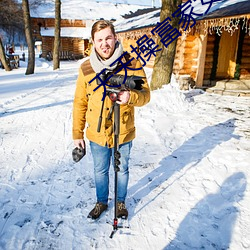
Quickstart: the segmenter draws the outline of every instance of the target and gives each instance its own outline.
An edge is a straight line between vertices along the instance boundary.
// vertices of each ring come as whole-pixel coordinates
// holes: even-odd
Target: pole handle
[[[102,116],[99,117],[99,118],[97,130],[98,134],[100,132],[102,120]]]

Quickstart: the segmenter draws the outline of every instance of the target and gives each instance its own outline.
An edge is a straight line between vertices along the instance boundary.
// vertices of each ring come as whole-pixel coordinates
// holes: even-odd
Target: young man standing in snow
[[[113,25],[110,21],[101,20],[94,23],[91,33],[93,44],[93,49],[89,59],[82,64],[79,70],[73,106],[73,139],[76,147],[85,147],[84,136],[84,132],[85,125],[87,122],[86,136],[90,142],[90,146],[93,157],[97,201],[95,206],[89,213],[88,218],[97,219],[108,207],[109,185],[109,174],[110,162],[112,161],[114,149],[114,143],[113,122],[114,114],[112,114],[112,119],[107,119],[112,110],[112,102],[108,97],[104,99],[103,117],[100,132],[97,132],[98,122],[102,104],[103,92],[103,86],[99,86],[98,79],[93,80],[102,70],[106,69],[110,72],[116,72],[121,65],[121,61],[125,63],[131,60],[128,64],[126,69],[122,68],[118,75],[124,75],[126,70],[128,76],[133,75],[142,76],[144,83],[141,90],[131,89],[122,90],[118,94],[118,100],[116,101],[120,106],[120,120],[119,151],[121,155],[118,175],[117,214],[118,218],[123,217],[127,218],[128,214],[125,204],[129,175],[128,164],[132,142],[135,137],[134,114],[134,106],[142,106],[149,102],[150,98],[150,91],[147,83],[145,74],[140,62],[126,53],[121,60],[115,61],[121,57],[124,53],[121,43],[117,39]]]

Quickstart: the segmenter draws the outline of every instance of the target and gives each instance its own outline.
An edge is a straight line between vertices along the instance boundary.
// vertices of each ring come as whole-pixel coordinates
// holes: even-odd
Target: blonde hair
[[[99,31],[108,27],[110,28],[114,36],[115,36],[115,31],[114,26],[110,21],[104,20],[100,20],[96,22],[95,22],[92,27],[91,33],[91,37],[93,41],[94,39],[94,34]]]

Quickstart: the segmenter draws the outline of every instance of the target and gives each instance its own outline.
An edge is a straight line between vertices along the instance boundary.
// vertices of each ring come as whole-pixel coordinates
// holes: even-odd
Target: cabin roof
[[[114,22],[115,29],[118,33],[120,32],[132,30],[142,28],[153,26],[157,24],[158,21],[159,23],[160,17],[160,9],[156,9],[156,10],[140,15],[134,16],[133,14],[131,18],[121,19]]]
[[[61,19],[80,20],[97,20],[102,18],[110,20],[113,19],[119,19],[123,15],[131,13],[136,11],[139,9],[145,9],[150,8],[150,6],[146,6],[130,4],[118,4],[107,2],[99,2],[88,0],[83,1],[81,0],[61,0]],[[36,8],[31,9],[30,12],[31,17],[38,18],[55,18],[55,4],[52,0],[47,0]]]
[[[237,16],[241,15],[250,14],[250,1],[248,0],[241,0],[243,1],[238,0],[237,2],[230,5],[226,4],[226,2],[222,3],[221,3],[220,7],[209,13],[207,15],[200,19],[198,20],[211,19],[223,17],[228,17]]]
[[[79,27],[61,27],[61,35],[59,36],[64,37],[78,38],[85,39],[89,39],[91,35],[91,28]],[[50,27],[48,28],[41,28],[41,30],[40,31],[42,36],[45,36],[54,37],[54,34],[55,28]]]
[[[208,14],[196,19],[197,21],[199,20],[219,18],[231,16],[236,16],[246,14],[250,14],[250,0],[222,0],[213,3],[208,13]],[[144,13],[140,15],[136,15],[132,14],[130,16],[126,14],[126,18],[114,22],[115,27],[117,32],[122,32],[149,27],[155,26],[160,20],[160,14],[161,8],[156,8],[155,10],[151,9],[147,10],[151,12]],[[202,5],[200,0],[193,3],[194,11],[196,13],[205,13],[209,5]]]

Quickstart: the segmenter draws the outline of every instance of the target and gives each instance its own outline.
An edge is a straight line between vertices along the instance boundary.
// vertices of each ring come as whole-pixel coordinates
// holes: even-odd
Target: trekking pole
[[[110,238],[112,238],[115,233],[118,229],[118,225],[117,210],[118,210],[117,203],[118,183],[118,173],[120,170],[119,166],[120,164],[120,160],[119,143],[120,123],[120,105],[115,102],[114,105],[114,173],[115,171],[114,186],[115,202],[114,209],[114,214],[113,229],[111,233]]]

